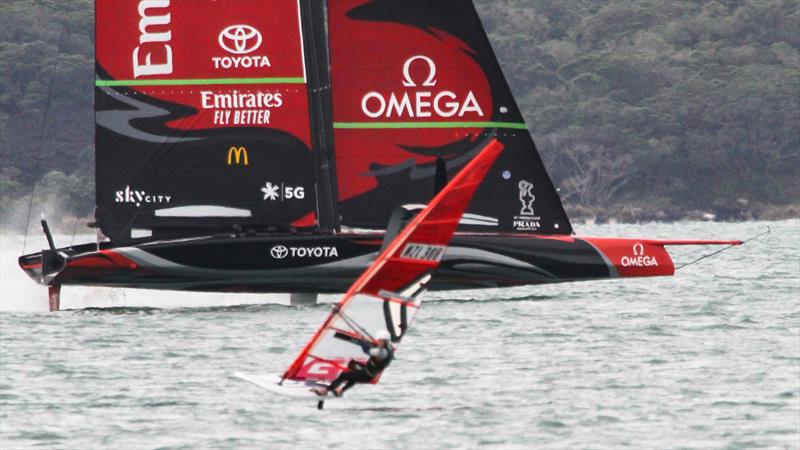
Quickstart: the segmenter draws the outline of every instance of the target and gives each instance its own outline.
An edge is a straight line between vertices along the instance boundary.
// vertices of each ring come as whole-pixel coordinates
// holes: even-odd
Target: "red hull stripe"
[[[620,277],[634,277],[667,276],[673,275],[675,270],[674,264],[665,247],[669,245],[740,245],[743,241],[735,240],[671,240],[622,238],[584,237],[578,238],[592,245],[605,257],[612,276],[616,273]]]

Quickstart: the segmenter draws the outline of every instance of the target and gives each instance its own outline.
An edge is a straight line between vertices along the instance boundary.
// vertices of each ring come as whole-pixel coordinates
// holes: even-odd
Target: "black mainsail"
[[[97,220],[103,232],[115,242],[128,242],[134,229],[177,235],[238,227],[257,230],[335,229],[334,215],[329,202],[318,203],[318,197],[331,197],[324,151],[331,144],[324,126],[328,98],[317,88],[326,83],[327,68],[319,26],[321,5],[299,0],[271,0],[267,12],[261,0],[224,1],[100,0],[97,4],[96,158]]]

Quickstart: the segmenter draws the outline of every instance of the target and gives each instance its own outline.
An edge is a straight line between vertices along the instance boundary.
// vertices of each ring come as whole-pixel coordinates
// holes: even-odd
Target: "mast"
[[[319,230],[323,232],[338,232],[340,228],[338,209],[334,152],[329,54],[327,25],[323,0],[302,0],[300,4],[305,56],[308,81],[309,109],[317,184],[317,201]]]

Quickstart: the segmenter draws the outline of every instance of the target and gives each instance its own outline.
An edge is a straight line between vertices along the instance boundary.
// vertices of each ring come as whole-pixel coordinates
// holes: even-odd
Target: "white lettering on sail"
[[[140,56],[141,46],[137,46],[133,52],[133,69],[134,77],[171,74],[173,70],[172,61],[172,47],[167,43],[171,41],[171,32],[168,28],[166,31],[154,31],[153,27],[164,27],[169,25],[171,17],[169,12],[159,15],[147,10],[169,8],[171,0],[141,0],[138,6],[138,12],[140,17],[139,26],[140,35],[139,44],[151,44],[144,54],[144,62]],[[154,53],[161,63],[153,63]]]
[[[480,117],[484,117],[484,113],[473,91],[470,90],[467,94],[461,97],[452,91],[446,90],[437,93],[421,90],[414,92],[392,92],[388,96],[376,91],[369,92],[362,97],[361,107],[364,114],[368,117],[373,119],[382,118],[430,118],[434,116],[441,118],[463,117],[469,114],[475,114]],[[403,78],[402,85],[407,88],[432,87],[437,84],[436,76],[437,70],[435,62],[429,57],[422,55],[417,55],[407,60],[403,67]],[[411,77],[411,66],[416,61],[422,61],[428,64],[428,75],[419,83]]]
[[[126,186],[124,190],[115,191],[115,203],[120,203],[133,204],[137,207],[139,207],[143,204],[169,204],[171,201],[171,195],[159,194],[152,194],[142,190],[131,189],[130,186]]]
[[[212,110],[214,114],[214,125],[233,125],[241,126],[264,125],[269,125],[272,109],[279,108],[284,104],[282,93],[244,92],[235,89],[227,92],[200,91],[202,109]]]
[[[248,68],[258,68],[271,67],[271,62],[267,56],[225,56],[221,57],[212,57],[215,69]]]
[[[305,188],[301,186],[288,186],[284,183],[274,184],[271,182],[266,182],[265,186],[260,189],[263,194],[263,200],[265,201],[269,200],[270,202],[278,200],[282,202],[295,199],[297,200],[301,200],[305,198]]]

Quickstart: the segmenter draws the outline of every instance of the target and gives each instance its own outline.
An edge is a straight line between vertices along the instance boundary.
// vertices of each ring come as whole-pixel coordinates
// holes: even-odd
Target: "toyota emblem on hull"
[[[285,259],[288,254],[288,249],[286,246],[282,245],[277,245],[272,247],[271,252],[272,257],[276,259]]]

